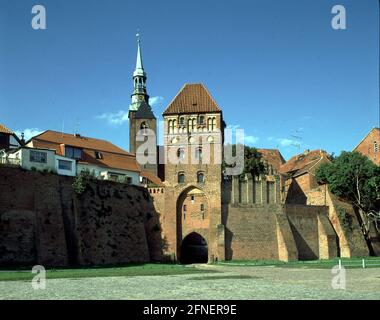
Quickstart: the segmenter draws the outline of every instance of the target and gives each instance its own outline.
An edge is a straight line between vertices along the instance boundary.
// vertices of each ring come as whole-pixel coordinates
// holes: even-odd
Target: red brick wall
[[[0,167],[0,249],[0,265],[38,263],[47,266],[56,266],[102,264],[112,264],[132,262],[144,262],[161,259],[162,246],[160,222],[153,206],[153,202],[147,190],[139,187],[104,181],[89,182],[85,192],[79,196],[74,193],[72,185],[73,178],[20,170],[22,169]]]
[[[373,129],[367,136],[354,150],[355,151],[359,152],[366,156],[377,165],[380,165],[380,131],[375,129]],[[377,150],[375,150],[375,143],[377,143]]]

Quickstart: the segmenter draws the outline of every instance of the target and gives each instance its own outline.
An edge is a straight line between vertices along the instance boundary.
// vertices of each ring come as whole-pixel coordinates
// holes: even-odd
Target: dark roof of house
[[[197,113],[209,113],[221,112],[221,110],[216,103],[208,91],[203,84],[198,83],[196,84],[185,84],[179,92],[170,103],[162,115],[178,114]]]
[[[293,157],[280,167],[280,173],[285,174],[291,173],[293,175],[299,175],[303,173],[307,172],[319,161],[324,157],[327,158],[329,157],[326,151],[318,149],[312,151],[306,150],[304,153],[293,156]]]
[[[280,167],[285,163],[285,160],[278,149],[257,149],[262,155],[263,160],[267,161],[267,163],[273,167],[276,171],[279,171]]]
[[[140,175],[148,180],[153,184],[156,186],[160,187],[164,187],[165,186],[161,179],[152,173],[148,171],[141,171]]]
[[[0,124],[0,132],[2,133],[13,134],[13,132],[8,128],[4,125]]]

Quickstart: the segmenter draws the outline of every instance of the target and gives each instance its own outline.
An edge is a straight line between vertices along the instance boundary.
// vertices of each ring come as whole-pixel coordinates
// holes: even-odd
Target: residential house
[[[34,148],[24,146],[6,151],[0,151],[0,158],[3,164],[19,166],[27,170],[31,170],[53,172],[61,175],[72,176],[76,176],[76,162],[75,160],[57,155],[54,149]]]
[[[135,156],[105,140],[98,139],[82,136],[78,134],[70,134],[48,130],[30,139],[26,144],[30,148],[42,148],[55,150],[56,155],[64,158],[58,158],[60,164],[59,171],[66,166],[69,167],[69,163],[65,162],[67,158],[72,159],[76,161],[76,169],[77,173],[86,172],[100,179],[117,181],[140,185],[140,167],[136,160]]]
[[[11,149],[19,147],[22,145],[22,142],[13,131],[9,129],[5,126],[1,124],[0,125],[0,150],[6,149]]]

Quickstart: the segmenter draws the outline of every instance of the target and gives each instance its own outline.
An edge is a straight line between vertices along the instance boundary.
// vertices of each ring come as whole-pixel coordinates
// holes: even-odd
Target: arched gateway
[[[208,263],[208,248],[206,240],[199,234],[195,232],[192,232],[183,239],[181,246],[180,262],[184,264],[197,263]]]
[[[207,242],[210,225],[210,211],[208,201],[206,196],[202,190],[193,186],[184,190],[179,197],[177,203],[177,229],[178,241],[177,245],[179,261],[182,263],[207,263],[208,259],[208,247]]]

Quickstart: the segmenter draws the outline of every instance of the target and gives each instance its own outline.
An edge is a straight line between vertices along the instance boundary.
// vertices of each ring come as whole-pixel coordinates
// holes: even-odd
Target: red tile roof
[[[268,162],[267,163],[270,165],[278,172],[280,170],[281,164],[282,166],[285,162],[285,161],[279,150],[275,149],[257,149],[262,155],[263,160]]]
[[[152,173],[148,171],[141,171],[140,175],[144,178],[145,178],[150,181],[150,182],[156,186],[160,187],[164,187],[165,186],[161,179]]]
[[[78,162],[80,163],[96,165],[103,167],[125,170],[139,172],[142,170],[136,160],[135,156],[105,140],[98,139],[80,136],[48,130],[32,138],[33,146],[39,148],[46,148],[55,149],[57,154],[64,155],[63,145],[81,148],[83,152],[82,155],[82,159]],[[101,152],[101,159],[96,159],[95,155],[95,151]]]
[[[13,132],[4,125],[0,124],[0,132],[2,133],[13,134]]]
[[[284,164],[280,168],[280,173],[284,174],[291,173],[300,173],[308,170],[320,160],[324,157],[329,157],[326,151],[318,149],[319,150],[308,151],[308,150],[301,154],[294,156],[290,159]]]
[[[222,112],[208,91],[203,84],[185,84],[179,92],[175,97],[170,103],[166,110],[164,111],[163,115],[177,114],[196,113],[204,113],[208,112],[212,113],[217,112]]]

